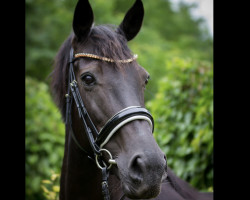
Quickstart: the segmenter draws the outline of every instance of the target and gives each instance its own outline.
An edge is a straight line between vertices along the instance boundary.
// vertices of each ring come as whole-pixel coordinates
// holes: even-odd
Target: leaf
[[[53,191],[58,193],[60,189],[60,187],[58,186],[53,186]]]
[[[48,184],[52,184],[53,183],[49,180],[42,180],[42,183]]]

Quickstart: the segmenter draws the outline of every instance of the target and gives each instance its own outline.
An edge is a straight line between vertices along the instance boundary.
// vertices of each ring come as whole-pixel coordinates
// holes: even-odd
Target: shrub
[[[158,81],[158,91],[154,99],[147,102],[147,106],[152,113],[155,119],[155,131],[154,135],[161,148],[167,156],[168,165],[174,170],[177,175],[190,183],[195,187],[201,190],[211,190],[213,179],[213,71],[211,62],[195,60],[184,58],[175,57],[165,62],[166,71],[166,75]]]
[[[59,200],[59,193],[60,189],[59,182],[60,174],[57,174],[53,171],[51,171],[51,176],[49,180],[43,180],[42,183],[41,187],[43,191],[44,197],[48,200]]]
[[[64,149],[64,128],[59,111],[53,102],[49,93],[49,88],[45,83],[39,82],[29,77],[26,77],[26,89],[25,102],[26,100],[25,115],[26,119],[25,124],[25,138],[26,142],[25,147],[26,159],[25,163],[26,179],[26,198],[30,200],[37,199],[44,199],[42,190],[40,186],[42,180],[49,178],[51,174],[51,170],[55,171],[56,173],[60,172],[63,157]]]

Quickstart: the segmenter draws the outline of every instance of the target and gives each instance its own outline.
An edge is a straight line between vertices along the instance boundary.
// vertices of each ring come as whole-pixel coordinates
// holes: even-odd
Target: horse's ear
[[[143,5],[141,0],[136,0],[136,1],[126,14],[122,22],[119,26],[119,27],[123,32],[128,41],[133,39],[137,34],[140,30],[143,20],[144,14],[144,10]]]
[[[82,40],[83,39],[89,34],[91,27],[93,23],[94,17],[93,12],[88,0],[79,0],[76,6],[73,19],[73,30],[78,40]]]

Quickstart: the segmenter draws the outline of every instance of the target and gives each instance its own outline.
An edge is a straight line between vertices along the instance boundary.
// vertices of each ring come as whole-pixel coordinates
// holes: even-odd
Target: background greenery
[[[151,79],[145,92],[146,106],[152,113],[155,119],[155,137],[162,150],[166,153],[168,164],[176,174],[200,190],[205,191],[212,190],[213,186],[213,52],[213,40],[206,29],[202,28],[203,19],[192,19],[190,11],[195,5],[180,4],[177,10],[173,9],[169,0],[160,0],[154,1],[144,0],[145,15],[143,26],[139,34],[133,41],[129,42],[129,46],[133,52],[139,55],[138,62],[150,73]],[[26,198],[30,200],[49,198],[44,185],[56,174],[60,174],[64,148],[64,125],[61,120],[61,116],[50,95],[49,82],[49,75],[52,70],[53,60],[60,46],[72,30],[72,17],[77,0],[55,0],[51,1],[37,0],[26,0],[26,78],[25,82],[26,88],[26,160]],[[95,24],[120,24],[126,12],[135,1],[129,0],[90,0],[95,16]],[[53,187],[57,193],[59,188]]]

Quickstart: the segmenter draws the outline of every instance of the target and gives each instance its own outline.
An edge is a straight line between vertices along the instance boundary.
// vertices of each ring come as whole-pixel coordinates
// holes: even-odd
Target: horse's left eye
[[[96,81],[94,76],[90,74],[84,74],[86,75],[82,75],[81,78],[81,79],[85,85],[89,86],[94,85]]]

